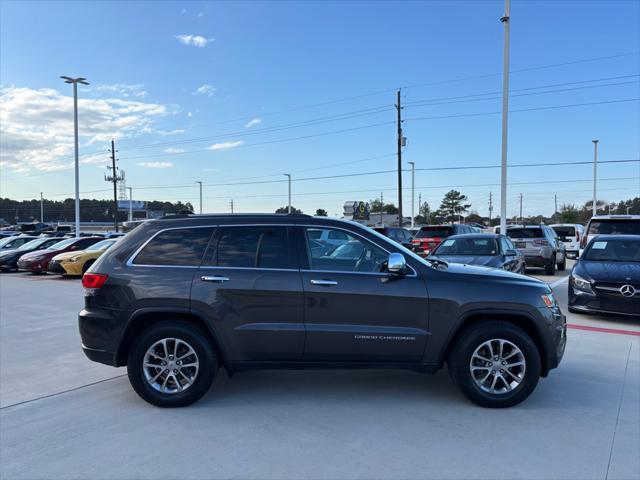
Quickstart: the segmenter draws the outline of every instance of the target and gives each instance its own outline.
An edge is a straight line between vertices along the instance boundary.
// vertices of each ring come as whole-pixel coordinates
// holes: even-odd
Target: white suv
[[[568,258],[573,258],[577,257],[580,247],[580,241],[584,233],[584,226],[579,224],[562,223],[564,224],[555,224],[550,226],[556,233],[560,241],[565,247]]]

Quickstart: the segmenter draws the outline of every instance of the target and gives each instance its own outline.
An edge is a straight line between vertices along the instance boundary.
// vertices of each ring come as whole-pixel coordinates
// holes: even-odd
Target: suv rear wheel
[[[132,346],[129,353],[127,367],[129,380],[136,393],[147,402],[160,407],[180,407],[190,405],[202,397],[208,390],[217,372],[218,362],[213,347],[207,337],[201,329],[185,321],[177,320],[157,323],[141,333]]]
[[[554,255],[550,261],[550,263],[545,266],[545,274],[548,275],[555,275],[556,269],[556,256]]]
[[[510,323],[499,321],[488,321],[474,325],[464,332],[455,345],[448,360],[450,374],[454,382],[466,397],[478,405],[491,408],[501,408],[513,406],[525,400],[534,390],[538,382],[541,371],[540,355],[534,342],[522,329]]]

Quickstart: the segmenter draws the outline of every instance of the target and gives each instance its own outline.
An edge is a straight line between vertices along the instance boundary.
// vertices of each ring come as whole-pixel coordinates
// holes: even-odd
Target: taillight
[[[84,288],[93,289],[98,289],[102,287],[108,278],[108,275],[104,274],[92,273],[85,273],[82,278],[82,284]]]
[[[541,239],[535,239],[534,242],[534,244],[538,245],[547,246],[549,245],[549,242],[547,240]]]
[[[580,235],[578,231],[576,231],[576,242],[580,242]]]

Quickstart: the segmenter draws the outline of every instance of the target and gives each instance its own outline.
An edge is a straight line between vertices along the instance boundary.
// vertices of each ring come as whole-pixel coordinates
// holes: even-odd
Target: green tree
[[[317,208],[315,215],[317,216],[321,216],[325,217],[329,215],[328,214],[326,210],[319,208],[318,210]]]
[[[418,206],[418,214],[415,218],[415,223],[420,224],[427,224],[431,223],[431,210],[429,205],[426,201]]]
[[[275,213],[288,213],[288,206],[284,206],[277,209],[276,209]],[[302,210],[296,208],[292,206],[291,209],[291,213],[294,214],[301,214],[303,213]]]
[[[467,211],[472,204],[465,202],[469,201],[467,197],[456,190],[451,190],[446,193],[441,203],[440,208],[446,219],[453,223],[459,216]]]

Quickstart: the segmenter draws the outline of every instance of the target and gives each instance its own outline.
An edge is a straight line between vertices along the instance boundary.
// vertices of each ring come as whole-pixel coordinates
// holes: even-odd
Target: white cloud
[[[208,84],[203,84],[195,90],[192,94],[195,95],[203,95],[212,96],[215,94],[216,90],[217,89],[213,86]]]
[[[193,113],[192,115],[192,112],[189,111],[187,114],[188,117],[192,117]]]
[[[126,98],[131,97],[143,98],[147,95],[147,91],[143,90],[143,85],[138,84],[130,85],[117,83],[119,84],[104,84],[98,85],[94,88],[100,92],[107,92],[113,94],[119,95]]]
[[[36,89],[16,87],[0,88],[0,161],[3,167],[19,172],[63,170],[73,165],[73,99],[53,89]],[[92,99],[80,98],[78,104],[81,163],[106,162],[104,154],[88,155],[83,147],[109,141],[113,138],[117,139],[137,136],[154,130],[153,126],[156,119],[166,116],[169,112],[165,105],[116,98],[102,99]]]
[[[161,169],[171,168],[174,166],[173,163],[169,162],[141,162],[136,164],[136,165],[148,168]]]
[[[165,153],[174,154],[184,153],[185,151],[184,149],[172,147],[169,147],[164,150]]]
[[[232,149],[240,146],[245,142],[241,141],[227,141],[229,142],[224,142],[212,144],[208,149],[213,151],[224,150]]]
[[[245,128],[251,128],[252,126],[260,124],[263,121],[259,118],[255,118],[251,120],[245,125]]]
[[[183,15],[187,13],[187,9],[185,8],[183,8],[180,10],[180,14]]]
[[[202,48],[216,39],[212,38],[206,38],[199,35],[182,34],[174,36],[179,40],[179,42],[185,45],[190,45]]]
[[[197,16],[198,18],[202,18],[204,16],[204,12],[203,11],[199,11],[201,12],[198,12]]]

